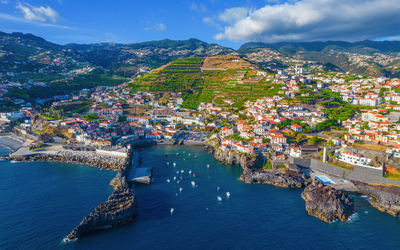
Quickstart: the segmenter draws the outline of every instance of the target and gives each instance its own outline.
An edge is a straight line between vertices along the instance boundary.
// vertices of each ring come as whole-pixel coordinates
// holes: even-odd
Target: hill
[[[324,62],[333,64],[345,71],[360,74],[364,74],[374,76],[383,76],[400,77],[400,71],[396,65],[400,62],[398,58],[400,51],[400,42],[396,41],[384,41],[380,42],[374,41],[367,40],[358,42],[329,41],[325,42],[292,42],[270,43],[257,43],[251,42],[242,45],[238,51],[242,55],[247,53],[256,51],[263,48],[267,48],[276,50],[283,54],[289,55],[299,60]]]

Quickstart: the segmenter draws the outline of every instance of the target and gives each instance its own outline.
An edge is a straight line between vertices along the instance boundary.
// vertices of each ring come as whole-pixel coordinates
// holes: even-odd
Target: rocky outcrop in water
[[[134,195],[132,189],[125,183],[117,186],[112,194],[107,201],[102,203],[92,211],[89,215],[85,217],[79,225],[66,237],[66,241],[79,237],[91,231],[112,226],[118,225],[132,220],[134,216],[136,208],[136,204]]]
[[[370,184],[358,181],[351,181],[360,191],[362,194],[371,197],[370,204],[379,210],[394,216],[400,216],[400,187],[398,186],[384,185]]]
[[[312,181],[306,178],[305,174],[298,170],[285,169],[283,170],[265,170],[261,171],[253,170],[246,170],[243,174],[239,179],[245,182],[250,184],[254,183],[267,184],[288,188],[301,188],[306,186]]]
[[[345,194],[341,191],[336,190],[330,186],[324,186],[319,180],[315,179],[311,185],[307,186],[301,196],[306,202],[306,209],[309,214],[318,218],[325,222],[331,222],[339,219],[343,221],[346,221],[354,210],[353,208],[354,204],[354,199],[350,196]]]
[[[86,164],[97,167],[109,170],[118,170],[124,166],[125,166],[127,159],[104,155],[88,152],[77,152],[71,151],[61,150],[54,154],[40,154],[32,155],[12,156],[12,159],[20,161],[49,161],[72,162],[82,164]]]

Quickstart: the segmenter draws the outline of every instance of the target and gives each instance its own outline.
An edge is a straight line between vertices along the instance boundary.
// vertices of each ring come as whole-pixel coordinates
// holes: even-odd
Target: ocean
[[[352,222],[343,222],[326,223],[307,214],[304,202],[301,197],[302,190],[280,188],[268,185],[246,184],[238,180],[243,170],[237,165],[227,165],[217,161],[209,154],[199,147],[181,146],[154,146],[140,149],[143,167],[154,167],[155,172],[154,181],[151,185],[135,185],[134,190],[138,203],[136,216],[134,221],[125,225],[97,231],[70,243],[63,243],[62,239],[89,213],[112,193],[112,187],[108,184],[117,172],[101,170],[83,165],[66,163],[49,163],[45,162],[21,163],[0,162],[0,194],[3,202],[0,208],[0,218],[3,223],[0,238],[0,249],[177,249],[332,249],[399,249],[400,239],[397,234],[400,227],[400,219],[380,212],[374,208],[362,197],[355,197],[355,214]],[[1,148],[0,153],[5,155],[8,150]],[[225,194],[230,191],[230,198]]]

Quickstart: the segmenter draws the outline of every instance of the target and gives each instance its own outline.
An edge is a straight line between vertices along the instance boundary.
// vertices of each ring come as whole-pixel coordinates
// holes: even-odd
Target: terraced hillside
[[[257,76],[257,72],[261,71],[256,66],[248,62],[242,62],[243,68],[225,69],[220,65],[228,65],[232,66],[232,58],[225,56],[216,56],[220,58],[206,58],[194,57],[177,60],[158,69],[140,78],[131,84],[132,92],[141,91],[149,91],[155,93],[162,93],[181,92],[184,100],[182,107],[187,108],[197,108],[201,102],[213,102],[218,106],[230,106],[223,101],[229,99],[235,102],[234,106],[241,106],[245,100],[255,100],[266,96],[283,95],[282,90],[283,85],[273,84],[264,77]],[[218,65],[214,70],[204,66],[204,61],[218,61]]]

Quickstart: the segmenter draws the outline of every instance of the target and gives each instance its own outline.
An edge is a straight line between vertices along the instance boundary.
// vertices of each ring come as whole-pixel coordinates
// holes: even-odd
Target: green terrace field
[[[131,83],[132,92],[143,91],[147,91],[159,93],[176,92],[181,92],[184,100],[182,108],[197,108],[201,102],[213,102],[217,106],[228,106],[222,101],[225,99],[231,99],[237,102],[234,106],[241,106],[245,100],[250,100],[254,101],[260,98],[267,96],[271,97],[275,95],[279,95],[284,96],[284,94],[279,93],[284,85],[274,84],[256,75],[258,70],[246,69],[209,70],[201,71],[201,67],[203,62],[203,58],[197,57],[180,59],[173,62],[140,78],[136,81]],[[237,72],[242,70],[242,74]]]

